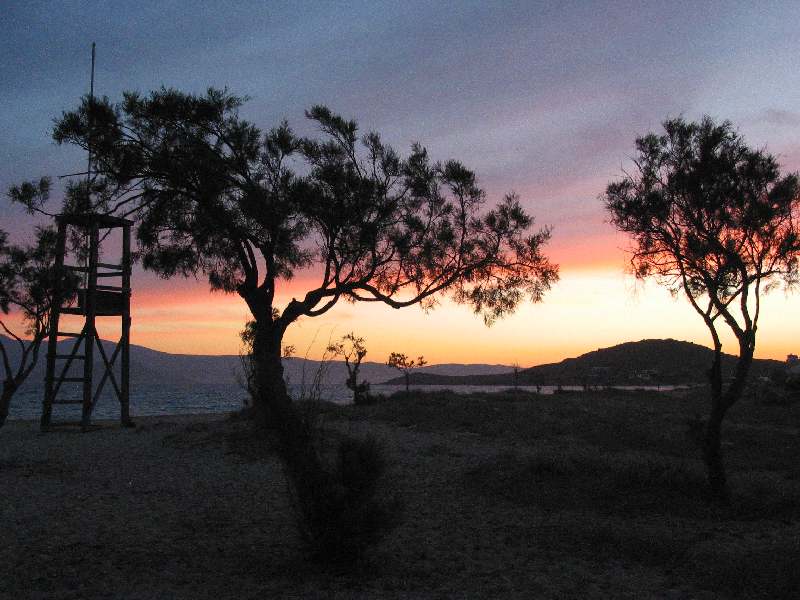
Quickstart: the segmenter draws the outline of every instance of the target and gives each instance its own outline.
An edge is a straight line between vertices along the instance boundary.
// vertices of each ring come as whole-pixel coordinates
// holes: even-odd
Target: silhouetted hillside
[[[522,370],[517,377],[517,385],[581,385],[587,383],[594,385],[671,385],[705,383],[705,374],[711,363],[713,353],[709,348],[688,342],[667,339],[630,342],[594,351],[556,363],[541,365]],[[189,386],[201,384],[236,384],[241,360],[237,355],[195,355],[166,353],[131,344],[131,367],[132,385],[162,382],[167,385]],[[411,375],[411,383],[419,385],[489,385],[514,386],[514,377],[508,366],[481,364],[440,364],[427,366]],[[319,361],[292,358],[284,360],[285,378],[292,383],[310,382],[321,365]],[[396,377],[397,371],[383,363],[365,362],[361,369],[361,377],[373,383],[405,384],[402,377]],[[343,383],[348,375],[341,360],[325,363],[323,383]],[[25,385],[27,389],[43,386],[46,347],[44,343],[39,363]],[[771,360],[755,360],[751,376],[769,375],[775,368],[782,368],[782,362]],[[18,345],[1,335],[14,364],[18,355]],[[726,354],[723,358],[723,372],[732,373],[736,358]],[[60,342],[60,353],[68,353],[73,341]],[[103,341],[107,354],[111,354],[113,343]],[[81,368],[76,360],[74,375]]]
[[[159,383],[176,386],[187,387],[200,384],[237,384],[237,374],[241,372],[241,364],[239,355],[195,355],[166,353],[131,344],[131,385]],[[285,378],[291,383],[299,384],[304,381],[310,383],[319,369],[323,367],[322,382],[328,384],[343,384],[348,376],[343,361],[330,361],[323,364],[319,361],[295,358],[284,359]],[[510,367],[502,365],[448,363],[426,366],[422,372],[444,375],[481,375],[506,372]],[[361,365],[360,378],[375,383],[381,382],[395,375],[397,370],[383,363],[366,362]],[[40,352],[40,360],[25,385],[26,389],[43,387],[47,348],[48,343],[44,343]],[[0,335],[10,356],[12,364],[16,366],[19,355],[19,347],[16,342],[5,336]],[[69,354],[74,341],[68,340],[59,343],[59,354]],[[103,344],[108,356],[113,352],[114,343],[105,340]],[[70,374],[80,375],[81,364],[75,360]],[[95,360],[95,372],[99,373],[100,357]]]
[[[670,339],[652,339],[635,342],[629,342],[591,352],[559,362],[532,367],[519,372],[516,379],[517,385],[674,385],[706,383],[706,373],[712,362],[713,350],[697,344]],[[419,385],[514,385],[515,380],[513,373],[494,375],[462,377],[450,377],[421,373],[413,373],[410,382]],[[769,374],[775,369],[783,367],[779,360],[755,360],[751,372],[751,378]],[[722,368],[726,376],[731,375],[736,361],[736,356],[724,354]],[[402,384],[403,378],[395,378],[385,383]]]

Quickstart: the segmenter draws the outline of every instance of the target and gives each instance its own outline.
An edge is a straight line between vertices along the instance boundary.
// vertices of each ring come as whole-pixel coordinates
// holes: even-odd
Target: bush
[[[300,531],[314,559],[329,564],[342,564],[355,562],[362,558],[369,546],[379,541],[399,523],[400,506],[397,500],[380,495],[381,482],[386,470],[385,451],[373,437],[362,439],[346,437],[339,440],[331,457],[326,456],[322,430],[316,420],[292,407],[288,419],[293,422],[280,432],[281,442],[278,448],[285,466],[292,495],[294,510]]]
[[[353,403],[358,406],[366,406],[375,404],[377,402],[378,398],[370,392],[370,385],[367,381],[357,384],[353,390],[354,394],[353,399]]]

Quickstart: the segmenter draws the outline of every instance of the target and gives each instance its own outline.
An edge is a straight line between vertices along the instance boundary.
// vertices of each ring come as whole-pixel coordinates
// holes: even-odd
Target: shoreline
[[[583,385],[543,386],[527,385],[497,385],[413,384],[409,387],[412,392],[431,393],[451,391],[460,395],[487,394],[502,395],[509,392],[549,396],[561,393],[579,393],[603,391],[610,392],[618,391],[623,393],[656,392],[668,393],[695,389],[703,386],[694,384],[662,386],[592,386],[588,391]],[[160,402],[151,391],[137,396],[135,391],[130,405],[135,419],[137,410],[145,411],[141,416],[193,415],[235,413],[243,408],[242,399],[232,402],[220,391],[197,398],[197,390],[188,389],[176,391],[172,389],[167,401]],[[26,392],[13,400],[8,421],[37,421],[41,413],[41,402],[38,391]],[[343,385],[329,386],[328,398],[321,401],[341,406],[352,405],[352,392]],[[102,398],[103,402],[95,412],[101,421],[113,421],[119,416],[115,398]],[[372,388],[374,395],[389,397],[396,393],[405,391],[405,385],[391,385],[375,384]],[[67,420],[76,421],[80,419],[79,406]],[[189,404],[188,412],[183,412],[183,403]],[[335,394],[329,395],[331,386],[336,388]],[[61,415],[54,415],[55,420]]]
[[[232,411],[223,411],[214,412],[182,413],[168,413],[145,415],[132,415],[131,418],[134,421],[135,427],[122,427],[119,420],[105,418],[92,420],[90,425],[105,429],[112,429],[116,427],[120,429],[136,429],[141,421],[148,422],[160,419],[178,420],[182,419],[189,420],[193,418],[212,420],[211,417],[231,416]],[[39,423],[39,418],[15,418],[9,417],[6,422],[6,426],[12,423],[19,424],[32,425],[38,427]],[[0,440],[5,427],[5,425],[0,431]],[[76,426],[81,426],[76,422],[69,424]],[[60,427],[57,423],[55,427]]]

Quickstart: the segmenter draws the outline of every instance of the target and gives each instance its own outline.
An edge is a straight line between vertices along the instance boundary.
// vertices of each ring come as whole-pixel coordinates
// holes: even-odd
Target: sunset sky
[[[320,103],[358,121],[363,131],[376,130],[401,153],[419,140],[435,159],[457,158],[475,171],[491,202],[514,190],[538,222],[555,228],[547,253],[561,268],[561,280],[540,305],[522,305],[516,314],[488,328],[469,309],[444,302],[432,312],[343,303],[322,317],[304,320],[291,327],[285,341],[317,359],[328,341],[352,330],[367,339],[368,360],[383,361],[391,351],[425,355],[430,362],[519,363],[524,366],[549,362],[625,341],[669,337],[709,344],[707,330],[685,301],[652,284],[640,284],[627,274],[626,240],[609,225],[598,194],[629,165],[635,137],[659,128],[666,117],[731,119],[750,145],[774,153],[786,171],[800,171],[800,3],[794,2],[442,2],[103,2],[4,2],[0,56],[0,189],[29,178],[80,171],[86,158],[76,149],[55,146],[50,137],[53,119],[75,105],[88,88],[91,41],[97,41],[96,91],[117,100],[123,90],[148,91],[163,85],[197,93],[212,85],[251,97],[240,114],[266,130],[286,117],[298,133],[313,134],[303,110]],[[210,293],[204,280],[161,280],[138,269],[134,276],[132,342],[168,352],[215,354],[236,353],[247,309],[238,297]],[[800,350],[800,291],[789,295],[778,289],[766,299],[755,355],[781,359]],[[0,205],[0,224],[18,242],[30,238],[32,219],[4,201]],[[312,282],[303,274],[279,293],[284,300],[301,295]],[[736,352],[729,336],[724,350]]]

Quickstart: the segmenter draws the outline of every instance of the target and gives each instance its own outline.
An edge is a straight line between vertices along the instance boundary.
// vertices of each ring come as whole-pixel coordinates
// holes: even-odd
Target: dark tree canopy
[[[306,113],[322,134],[313,138],[298,137],[285,122],[265,133],[238,116],[243,99],[213,88],[200,96],[162,88],[147,95],[127,92],[120,103],[85,98],[77,110],[65,113],[56,121],[54,140],[82,147],[93,155],[93,172],[84,187],[72,186],[67,197],[68,210],[94,210],[137,219],[137,237],[144,266],[164,276],[205,274],[213,289],[238,293],[247,304],[255,322],[252,344],[255,388],[254,407],[260,421],[278,423],[286,432],[302,430],[287,394],[281,361],[282,340],[288,326],[301,317],[321,316],[339,301],[379,302],[398,309],[416,304],[431,308],[442,294],[471,307],[489,323],[514,310],[526,295],[538,302],[559,276],[542,251],[551,234],[548,228],[532,232],[533,221],[514,194],[506,196],[495,208],[484,211],[485,195],[472,172],[456,161],[432,162],[423,146],[413,145],[409,155],[403,158],[375,133],[359,134],[357,124],[317,105]],[[280,307],[275,304],[279,284],[304,270],[313,283],[305,294]],[[39,201],[34,184],[28,192],[31,207]]]
[[[0,392],[0,427],[4,424],[12,397],[30,374],[37,362],[41,345],[49,330],[49,319],[56,275],[53,266],[55,260],[56,234],[52,228],[41,228],[36,231],[35,244],[27,246],[9,245],[6,232],[0,230],[0,330],[19,346],[19,353],[15,363],[5,345],[5,341],[0,338],[0,359],[2,363],[2,388]],[[14,331],[2,316],[12,311],[22,315],[25,331]],[[66,300],[70,299],[74,281],[65,281],[62,286],[66,291]],[[29,339],[22,339],[24,334]]]
[[[710,372],[712,388],[712,413],[706,439],[707,462],[717,460],[707,454],[719,453],[719,426],[725,413],[741,396],[755,348],[762,294],[781,281],[790,286],[797,283],[800,246],[800,187],[797,174],[781,175],[776,158],[762,151],[750,149],[728,121],[718,124],[708,117],[695,124],[679,118],[664,122],[664,134],[650,134],[636,140],[635,172],[608,186],[603,199],[616,227],[632,236],[632,265],[637,277],[652,276],[675,292],[683,291],[712,334],[716,358]],[[738,340],[739,360],[733,381],[724,390],[720,365],[721,342],[718,328],[723,322]],[[711,474],[712,486],[721,483],[713,478],[718,475],[724,488],[724,473]]]
[[[416,305],[433,306],[439,294],[448,293],[456,302],[468,304],[489,323],[513,310],[526,294],[538,302],[558,277],[557,268],[541,253],[550,236],[549,228],[530,233],[533,221],[511,194],[495,208],[481,213],[485,198],[472,172],[456,161],[433,163],[424,148],[415,144],[407,157],[402,157],[373,133],[360,136],[356,124],[316,105],[306,115],[322,130],[319,138],[298,138],[285,122],[266,133],[239,117],[240,98],[213,88],[201,97],[163,88],[146,96],[127,92],[120,104],[86,99],[77,110],[61,115],[53,135],[58,143],[73,143],[91,152],[95,163],[87,185],[70,189],[68,208],[134,216],[144,266],[165,276],[205,274],[213,289],[237,293],[247,302],[255,324],[252,329],[253,407],[259,423],[273,426],[305,531],[324,555],[331,555],[330,546],[357,548],[387,529],[385,511],[372,495],[383,467],[374,445],[342,441],[339,466],[328,468],[309,422],[293,405],[286,390],[281,361],[282,339],[287,327],[299,318],[322,315],[339,301],[380,302],[395,308]],[[315,282],[305,294],[282,307],[274,306],[279,283],[306,269]]]
[[[421,355],[416,358],[418,359],[412,359],[404,353],[392,352],[387,361],[387,365],[396,369],[404,375],[406,390],[408,393],[410,382],[410,375],[412,370],[421,368],[427,364],[428,364],[425,358]]]
[[[357,405],[367,403],[369,399],[369,389],[370,385],[367,381],[359,382],[359,373],[362,361],[368,353],[364,337],[356,336],[354,332],[350,332],[342,337],[339,341],[328,345],[327,350],[334,357],[341,356],[344,360],[348,375],[345,384],[353,393],[353,403]]]
[[[86,99],[78,109],[59,118],[54,134],[56,141],[93,149],[96,171],[90,189],[101,210],[139,218],[138,236],[145,266],[165,276],[205,273],[213,288],[241,293],[259,322],[272,320],[276,281],[291,278],[299,269],[314,268],[320,282],[301,299],[290,302],[273,320],[281,330],[298,317],[320,315],[340,300],[383,302],[396,308],[416,304],[433,305],[437,293],[447,291],[458,302],[471,304],[489,322],[513,310],[526,293],[536,302],[557,278],[557,270],[541,252],[550,235],[548,228],[529,234],[533,221],[511,194],[497,208],[480,214],[485,198],[472,173],[458,162],[434,163],[418,144],[403,158],[372,132],[359,137],[357,125],[318,105],[306,113],[322,130],[321,139],[298,138],[285,122],[265,134],[237,115],[243,100],[226,92],[212,89],[199,97],[164,88],[147,96],[127,92],[121,103]]]
[[[253,352],[259,390],[272,401],[286,396],[280,361],[282,338],[288,326],[299,318],[322,315],[340,301],[380,302],[398,309],[417,304],[431,308],[442,294],[473,307],[488,323],[512,311],[526,295],[538,302],[559,276],[542,251],[551,234],[547,228],[532,232],[533,221],[514,195],[508,195],[493,209],[484,211],[485,193],[477,184],[474,173],[456,161],[432,162],[424,148],[415,144],[404,158],[373,133],[360,135],[356,124],[319,105],[306,112],[322,133],[318,138],[297,137],[285,122],[265,133],[237,115],[243,100],[225,91],[210,89],[205,95],[189,95],[167,88],[147,94],[125,93],[121,103],[86,98],[76,111],[64,113],[55,125],[55,141],[74,144],[92,153],[94,164],[89,182],[69,188],[67,210],[95,210],[136,219],[138,241],[144,266],[164,276],[205,274],[212,288],[241,295],[254,317]],[[304,295],[278,307],[275,301],[279,284],[304,270],[315,281]],[[41,200],[35,184],[25,189],[31,207]]]
[[[747,306],[752,285],[759,289],[779,277],[789,284],[797,282],[798,225],[798,179],[796,174],[781,176],[776,159],[771,155],[749,149],[727,121],[717,126],[709,117],[698,123],[688,123],[679,118],[665,122],[663,135],[650,134],[637,140],[636,173],[608,186],[605,201],[616,227],[634,237],[632,264],[638,276],[654,276],[674,290],[682,289],[693,303],[704,297],[707,303],[701,312],[714,319],[720,314],[736,330],[742,330],[759,315]],[[737,328],[731,320],[732,303],[737,299],[745,322]]]

